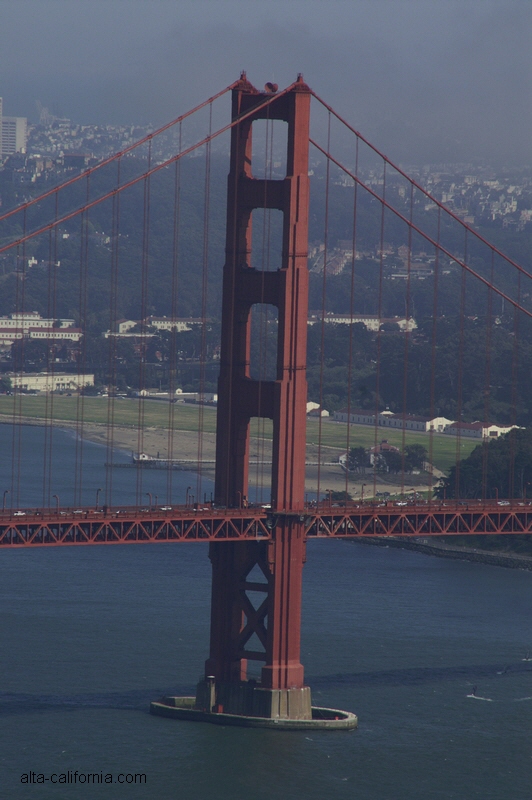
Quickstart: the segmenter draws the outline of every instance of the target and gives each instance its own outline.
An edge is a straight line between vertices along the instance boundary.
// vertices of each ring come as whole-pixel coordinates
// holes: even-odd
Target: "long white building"
[[[0,345],[9,345],[18,340],[26,338],[50,341],[61,341],[68,340],[78,342],[82,337],[83,333],[81,329],[74,327],[74,319],[54,319],[42,318],[38,312],[19,312],[0,318]]]
[[[309,325],[321,324],[322,321],[329,324],[340,324],[344,325],[359,324],[363,324],[367,330],[375,332],[379,331],[381,327],[386,324],[396,324],[401,332],[410,332],[417,329],[417,323],[413,318],[399,317],[384,318],[375,315],[353,314],[336,314],[328,312],[324,315],[319,312],[310,312],[308,320]]]
[[[478,422],[470,423],[459,423],[443,417],[427,417],[404,414],[395,414],[389,411],[379,412],[377,416],[368,409],[354,409],[348,410],[344,408],[333,413],[333,420],[353,424],[375,426],[390,429],[414,431],[428,433],[432,432],[464,437],[484,439],[496,438],[520,426]]]
[[[11,382],[11,386],[15,389],[27,391],[36,391],[45,393],[63,391],[76,391],[84,387],[94,385],[94,374],[84,374],[80,375],[56,372],[52,373],[45,372],[43,373],[6,373],[4,377],[9,378]]]
[[[395,429],[403,429],[422,432],[436,432],[443,433],[448,425],[452,424],[452,421],[444,417],[436,417],[432,418],[412,415],[395,414],[389,411],[382,411],[377,416],[377,425],[381,427]],[[333,413],[333,420],[341,422],[348,422],[352,424],[375,425],[376,421],[375,413],[367,409],[351,409],[348,413],[348,409],[342,409]]]

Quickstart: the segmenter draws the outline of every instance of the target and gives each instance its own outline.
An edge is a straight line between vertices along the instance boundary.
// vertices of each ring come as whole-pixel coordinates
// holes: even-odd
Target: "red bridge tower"
[[[311,719],[310,689],[304,685],[304,674],[300,659],[300,629],[302,573],[305,556],[303,513],[304,506],[306,419],[306,351],[308,304],[308,215],[309,193],[308,165],[310,92],[300,76],[291,89],[232,128],[231,155],[227,201],[226,259],[224,270],[221,359],[218,399],[215,502],[228,508],[240,506],[248,494],[250,421],[253,416],[273,419],[272,500],[272,542],[210,543],[210,555],[213,570],[210,656],[206,663],[206,680],[198,688],[198,701],[228,713],[277,718]],[[252,125],[257,119],[282,120],[288,123],[287,166],[285,179],[259,179],[253,176],[252,149]],[[251,306],[266,303],[278,308],[277,375],[273,381],[255,380],[250,377]],[[273,272],[251,268],[251,217],[254,208],[279,209],[283,214],[283,243],[281,268]],[[257,91],[243,76],[232,95],[233,121],[264,101],[265,94]],[[247,660],[265,661],[260,682],[246,680]],[[247,593],[262,593],[264,600],[256,608]]]

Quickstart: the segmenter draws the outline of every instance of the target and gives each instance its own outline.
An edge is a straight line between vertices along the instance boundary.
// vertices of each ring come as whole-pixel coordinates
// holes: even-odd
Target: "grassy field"
[[[53,410],[50,399],[45,397],[27,395],[16,397],[17,410],[22,416],[46,420],[53,414],[53,419],[58,422],[65,421],[74,424],[81,413],[85,423],[108,424],[109,399],[102,397],[88,397],[82,398],[63,396],[53,396]],[[132,399],[114,399],[114,425],[136,427],[139,420],[139,401]],[[169,427],[169,419],[170,407],[167,403],[159,401],[142,401],[144,410],[144,427]],[[198,427],[199,408],[193,405],[175,404],[172,408],[174,416],[174,429],[179,430],[195,431]],[[207,406],[204,410],[203,426],[205,431],[214,432],[216,423],[216,410]],[[0,396],[0,414],[12,416],[14,412],[14,396]]]
[[[16,403],[17,414],[39,420],[49,419],[52,414],[55,421],[73,423],[82,415],[85,423],[107,424],[110,400],[106,398],[82,398],[63,396],[46,397],[25,395],[17,397],[0,395],[0,416],[13,417]],[[456,437],[435,434],[433,438],[433,465],[438,469],[446,472],[456,459]],[[144,428],[169,428],[170,408],[167,403],[159,401],[143,401]],[[172,408],[174,430],[197,431],[199,422],[199,407],[187,404],[175,404]],[[114,399],[114,425],[136,427],[139,419],[139,401],[130,399]],[[347,428],[345,424],[324,420],[321,427],[321,439],[324,446],[346,449],[347,441]],[[378,441],[384,438],[401,449],[404,444],[421,444],[429,449],[429,438],[426,434],[407,432],[403,441],[402,431],[378,431]],[[351,426],[349,446],[371,447],[375,442],[375,429],[369,426]],[[216,427],[216,409],[206,406],[203,410],[203,430],[213,433]],[[252,436],[260,435],[269,438],[273,435],[270,420],[260,421],[254,420],[252,426]],[[319,420],[307,420],[307,443],[319,444]],[[478,443],[474,440],[465,440],[460,443],[460,456],[466,458]]]
[[[447,471],[456,461],[457,437],[439,434],[433,436],[432,445],[433,466],[442,471]],[[377,430],[377,443],[385,439],[391,444],[402,450],[403,445],[421,444],[429,450],[430,437],[426,434],[414,432],[405,432],[404,441],[402,431],[386,430]],[[328,422],[324,421],[322,425],[322,442],[330,446],[346,449],[347,443],[347,427],[344,423]],[[375,428],[371,426],[355,425],[350,427],[349,447],[363,446],[367,448],[375,445]],[[319,436],[319,424],[317,420],[309,420],[307,424],[307,443],[317,443]],[[461,440],[460,445],[460,458],[466,458],[479,443],[475,440]]]

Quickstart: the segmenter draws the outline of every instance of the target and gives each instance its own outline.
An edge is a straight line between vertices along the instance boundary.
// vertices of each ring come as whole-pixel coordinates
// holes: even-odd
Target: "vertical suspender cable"
[[[50,423],[47,462],[48,466],[47,471],[47,490],[46,505],[50,506],[52,499],[53,473],[54,437],[55,416],[54,412],[55,396],[55,391],[50,391],[47,395]],[[58,228],[57,221],[59,214],[59,193],[55,192],[55,223],[53,231],[53,250],[52,263],[49,267],[49,271],[52,275],[52,315],[55,319],[57,304],[57,293],[58,249]],[[49,383],[52,390],[54,386],[55,374],[55,363],[53,358],[52,360]]]
[[[412,247],[412,232],[414,197],[414,185],[410,183],[410,215],[408,230],[407,274],[405,304],[405,321],[404,344],[403,375],[402,429],[401,448],[401,494],[403,494],[405,489],[405,458],[406,436],[408,393],[408,367],[409,345],[410,309],[411,271]]]
[[[322,449],[322,420],[324,371],[325,359],[325,326],[327,274],[328,242],[329,210],[330,176],[330,163],[331,127],[331,115],[329,111],[328,116],[327,139],[326,175],[325,198],[324,232],[323,267],[322,296],[322,309],[320,351],[320,364],[318,424],[317,483],[317,494],[316,496],[319,503],[321,492],[321,471]]]
[[[117,363],[117,351],[118,341],[116,335],[118,331],[118,293],[120,233],[120,215],[121,197],[119,189],[121,180],[121,159],[117,159],[116,191],[113,195],[112,202],[111,249],[111,275],[109,321],[108,354],[108,361],[106,374],[107,394],[107,419],[106,460],[105,503],[111,506],[113,501],[113,475],[114,441],[115,407],[115,392],[110,389],[116,385],[117,379],[116,369]]]
[[[210,177],[211,155],[211,144],[209,140],[205,146],[205,172],[204,195],[204,221],[203,244],[202,287],[202,293],[201,316],[202,320],[200,356],[199,396],[198,422],[198,464],[196,498],[197,502],[201,502],[204,422],[205,387],[206,373],[207,341],[207,300],[209,256],[209,228],[210,206]],[[209,137],[212,131],[212,103],[209,107]]]
[[[149,174],[143,181],[143,224],[142,247],[141,276],[141,305],[140,309],[141,315],[140,325],[141,329],[139,361],[139,387],[137,433],[137,450],[139,455],[144,451],[144,432],[145,402],[143,393],[145,389],[146,371],[145,365],[146,361],[147,333],[148,321],[147,317],[148,299],[149,236],[150,232],[150,193],[151,183]],[[140,505],[142,501],[143,479],[143,469],[139,466],[136,471],[136,503]],[[150,137],[148,147],[148,171],[151,167],[152,139]]]
[[[46,491],[48,467],[48,444],[49,432],[52,422],[49,412],[49,398],[53,395],[49,392],[45,392],[44,432],[43,463],[42,496],[42,507],[46,506]],[[48,235],[48,254],[47,319],[52,318],[53,311],[52,304],[52,281],[53,237],[54,229],[50,228]],[[48,376],[50,376],[54,359],[52,355],[53,339],[47,341],[46,356],[46,371]]]
[[[23,241],[21,250],[17,247],[16,282],[16,311],[20,313],[19,324],[20,347],[19,358],[18,377],[20,382],[24,372],[25,360],[25,325],[23,318],[25,307],[26,257],[26,245],[25,238],[27,227],[27,208],[23,210]],[[21,461],[22,457],[22,392],[18,386],[14,390],[14,416],[12,462],[12,480],[11,499],[15,506],[20,506]]]
[[[53,452],[54,410],[54,402],[55,392],[48,390],[45,394],[45,414],[44,437],[43,466],[43,485],[42,506],[50,506],[51,499]],[[57,274],[58,252],[58,227],[56,223],[49,231],[47,298],[47,314],[49,319],[55,319],[57,314]],[[55,347],[54,340],[47,342],[47,368],[49,388],[53,388],[55,367],[54,349]],[[58,216],[58,191],[54,196],[54,221],[57,222]]]
[[[386,185],[387,171],[386,173],[387,162],[383,159],[383,185],[381,201],[380,240],[379,276],[378,305],[377,358],[375,388],[375,405],[374,438],[373,477],[373,497],[376,494],[377,470],[380,455],[378,443],[379,423],[380,385],[380,376],[382,341],[381,323],[382,315],[383,291],[384,250],[385,213]]]
[[[81,327],[83,315],[82,308],[83,286],[84,259],[85,257],[85,243],[88,232],[86,217],[87,211],[82,211],[80,215],[80,234],[79,265],[78,278],[79,282],[78,291],[78,310],[80,325]],[[80,397],[78,393],[76,404],[75,429],[75,450],[74,473],[74,488],[72,501],[75,506],[78,502],[77,498],[79,487],[80,438]],[[80,359],[77,367],[78,379],[79,384],[81,366]]]
[[[345,502],[347,503],[349,491],[350,445],[352,386],[353,352],[353,333],[355,278],[356,253],[357,239],[357,215],[358,183],[355,179],[354,184],[353,211],[352,247],[350,286],[350,307],[349,344],[347,384],[347,422],[346,445],[345,482]],[[356,135],[355,158],[355,167],[354,174],[358,179],[359,147],[359,137]],[[356,468],[354,464],[352,468]]]
[[[438,307],[438,295],[440,263],[440,248],[439,250],[441,231],[441,208],[438,206],[437,229],[437,234],[435,252],[433,291],[432,335],[431,342],[431,366],[430,389],[430,414],[431,420],[435,419],[436,411],[435,404],[436,382],[436,370],[437,358],[436,353],[437,331]],[[432,500],[432,496],[434,481],[433,463],[434,453],[434,425],[431,425],[429,433],[429,446],[428,451],[429,473],[429,500]]]
[[[466,291],[466,283],[467,271],[462,268],[461,281],[460,312],[459,329],[458,370],[457,393],[457,420],[456,453],[455,490],[455,499],[461,496],[460,469],[462,429],[462,404],[464,357],[465,335],[465,313]],[[465,229],[464,252],[463,261],[464,265],[468,263],[468,242],[467,229]]]
[[[519,272],[517,276],[517,304],[513,304],[513,329],[512,364],[510,424],[515,427],[517,419],[518,389],[519,336],[519,313],[518,308],[521,304],[521,273]],[[508,478],[508,497],[513,498],[517,496],[521,497],[523,493],[523,474],[522,472],[520,484],[516,487],[516,476],[515,472],[516,466],[516,445],[515,428],[511,428],[509,436],[510,442],[510,462]]]
[[[487,291],[486,339],[485,368],[484,403],[484,423],[488,425],[490,414],[491,384],[492,327],[493,325],[493,295],[492,288],[494,280],[494,252],[492,249],[491,254],[490,285]],[[489,457],[489,440],[482,443],[482,479],[481,492],[482,499],[486,499],[488,486],[487,484]]]
[[[74,494],[74,504],[82,504],[83,478],[84,423],[85,392],[83,388],[86,371],[86,339],[84,335],[81,341],[81,350],[78,365],[78,385],[76,415],[76,464]],[[87,329],[87,295],[89,247],[89,214],[88,210],[81,214],[81,223],[82,227],[81,234],[79,292],[79,308],[80,328],[85,333]],[[86,184],[86,202],[88,205],[90,198],[90,174],[88,174]]]
[[[169,465],[167,472],[167,503],[172,504],[172,484],[173,474],[172,463],[174,456],[175,401],[177,385],[177,364],[178,360],[177,339],[178,290],[179,286],[178,276],[179,258],[179,241],[181,217],[181,163],[178,159],[175,163],[174,182],[172,255],[171,302],[171,315],[172,325],[170,333],[169,370],[169,394],[168,439],[167,446]],[[182,147],[182,125],[180,121],[178,137],[178,151],[180,154]]]

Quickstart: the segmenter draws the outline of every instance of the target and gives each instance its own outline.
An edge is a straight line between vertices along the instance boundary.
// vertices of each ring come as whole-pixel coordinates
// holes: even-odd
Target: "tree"
[[[379,453],[379,456],[377,468],[381,471],[387,471],[393,473],[398,473],[402,471],[403,465],[403,458],[400,452],[395,450],[388,450],[388,451]]]
[[[428,456],[428,451],[422,444],[413,444],[411,445],[407,445],[404,450],[405,468],[408,472],[414,469],[423,469]]]
[[[353,498],[348,492],[344,490],[345,491],[331,491],[329,495],[331,502],[348,502],[353,500]]]
[[[46,341],[31,339],[19,339],[13,343],[11,352],[14,371],[26,371],[28,372],[41,371],[47,368],[49,359],[50,349],[50,343]]]
[[[347,462],[349,471],[360,472],[364,472],[366,466],[369,466],[369,460],[367,452],[363,446],[352,447],[349,451]]]
[[[443,479],[441,485],[436,491],[437,496],[451,498],[458,497],[466,499],[473,498],[524,498],[528,486],[532,484],[532,429],[512,430],[506,435],[492,441],[485,441],[474,449],[468,458],[462,460],[450,469],[449,476]]]

